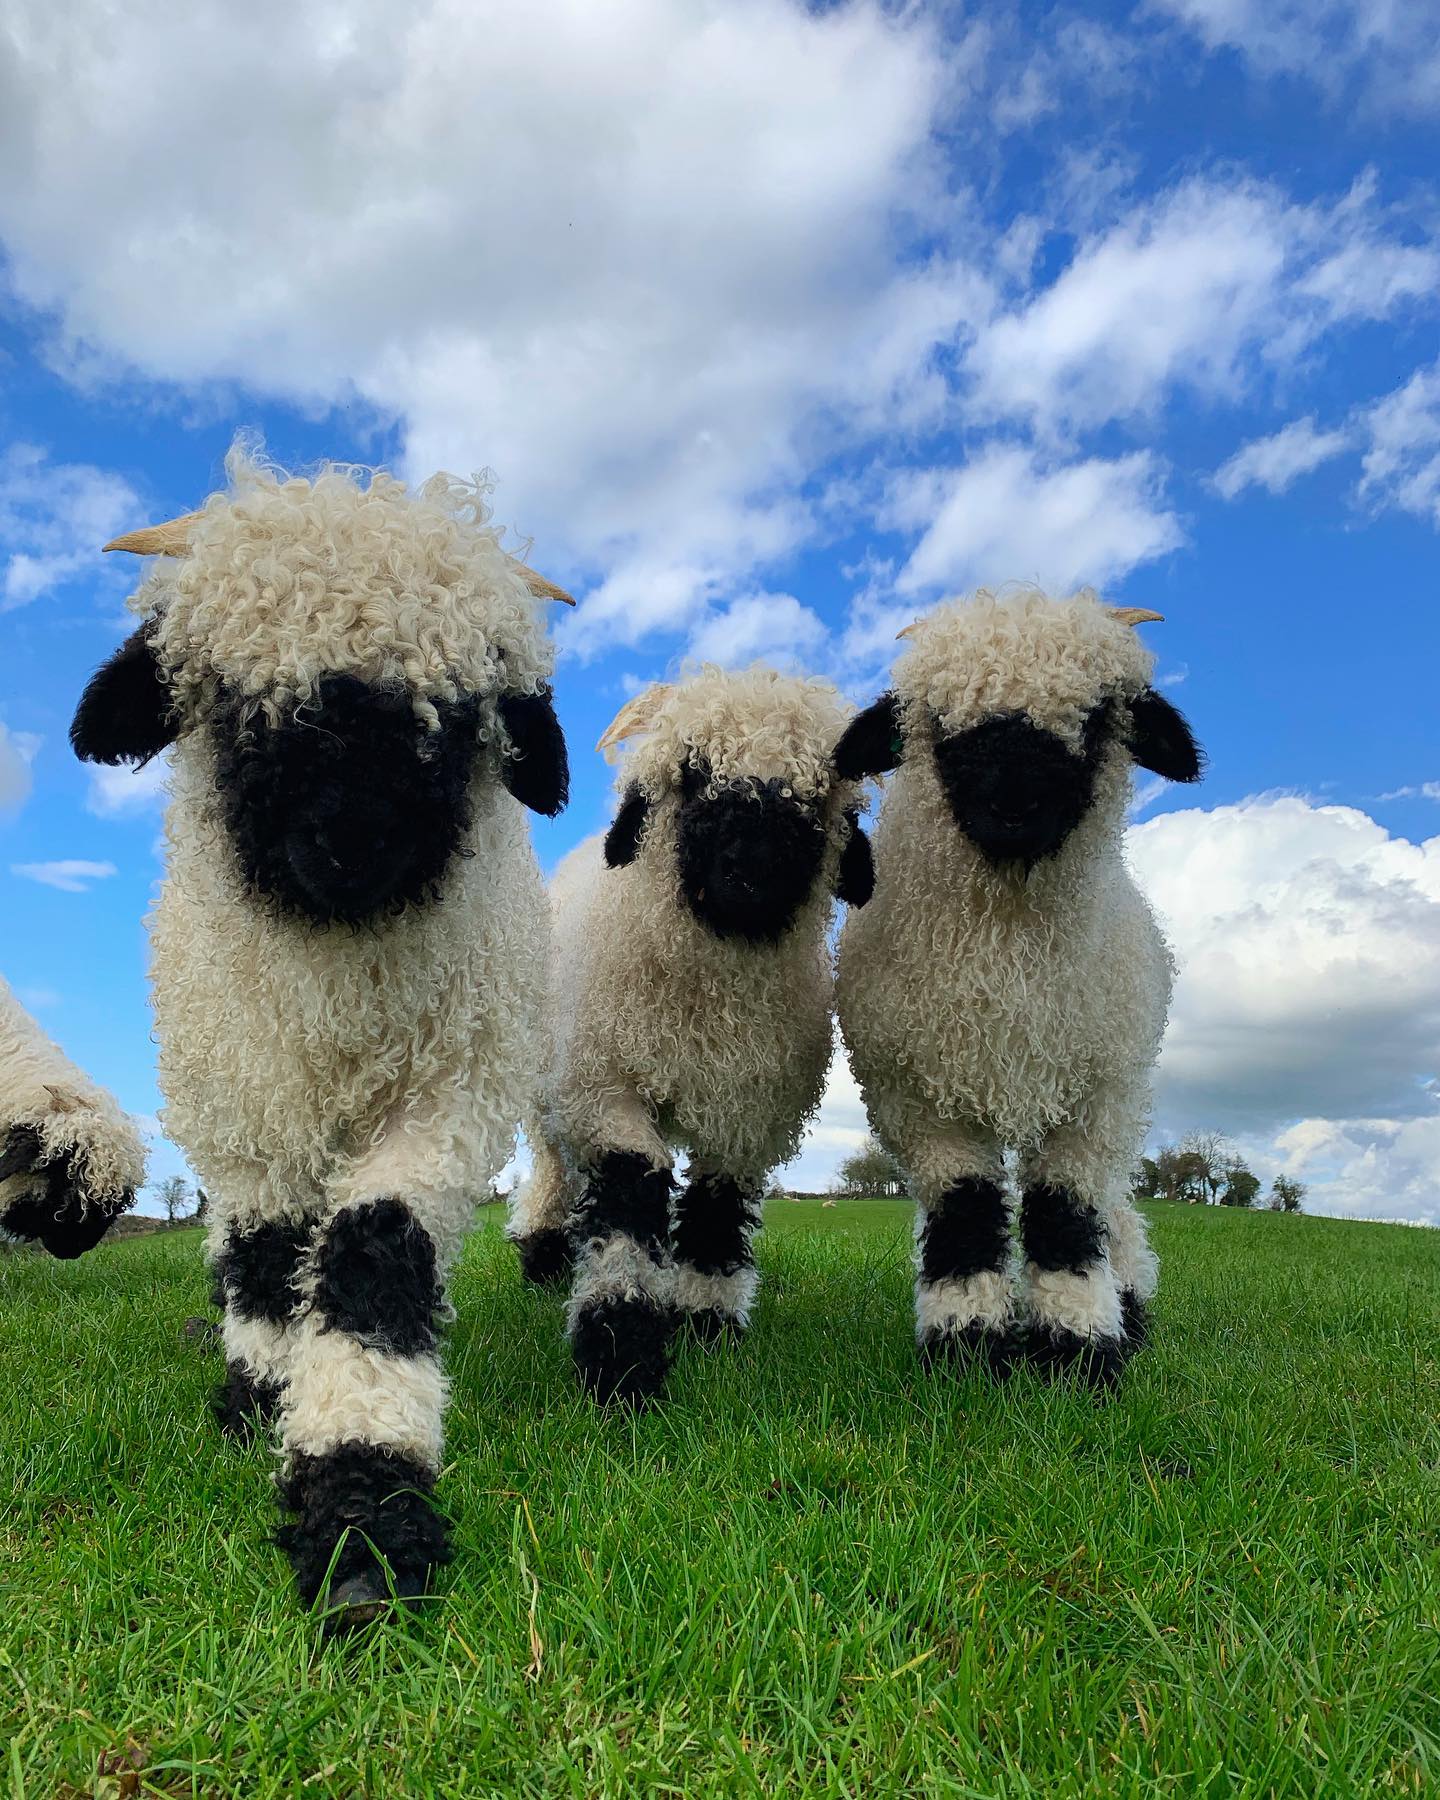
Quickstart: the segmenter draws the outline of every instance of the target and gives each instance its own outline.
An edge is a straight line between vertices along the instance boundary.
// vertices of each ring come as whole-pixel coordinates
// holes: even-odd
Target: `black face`
[[[697,918],[720,938],[737,937],[752,942],[777,942],[792,923],[812,889],[823,855],[826,837],[817,811],[782,790],[782,782],[755,779],[733,782],[712,796],[705,793],[708,771],[687,768],[677,820],[680,880],[684,898]]]
[[[243,723],[240,699],[225,693],[211,718],[216,751],[216,783],[226,824],[247,882],[284,911],[322,922],[361,922],[432,896],[470,823],[468,793],[478,753],[479,702],[438,703],[439,731],[427,731],[415,716],[409,694],[378,689],[352,676],[324,677],[314,699],[275,727],[259,715]]]
[[[958,826],[991,864],[1018,863],[1027,868],[1058,851],[1091,806],[1110,710],[1105,704],[1093,710],[1086,720],[1080,754],[1070,750],[1056,734],[1037,726],[1024,713],[997,715],[976,726],[936,740],[935,755],[940,778]]]

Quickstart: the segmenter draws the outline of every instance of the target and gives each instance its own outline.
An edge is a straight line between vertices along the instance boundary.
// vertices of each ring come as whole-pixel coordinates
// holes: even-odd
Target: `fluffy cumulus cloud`
[[[16,441],[0,452],[0,612],[28,604],[83,576],[93,577],[100,572],[100,546],[138,517],[137,498],[129,484],[114,473],[84,464],[56,464],[36,445]]]
[[[1435,1145],[1440,1094],[1440,837],[1418,845],[1392,836],[1361,810],[1280,795],[1207,811],[1174,811],[1131,828],[1128,848],[1136,873],[1164,918],[1182,968],[1158,1088],[1157,1123],[1171,1133],[1203,1124],[1268,1149],[1269,1163],[1311,1179],[1327,1209],[1440,1218],[1440,1160],[1428,1165],[1429,1196],[1417,1189],[1412,1165],[1423,1144]],[[1359,1181],[1357,1158],[1341,1150],[1362,1144],[1375,1180]],[[1392,1192],[1382,1205],[1376,1184],[1393,1154]]]
[[[1433,111],[1440,103],[1440,18],[1433,0],[1149,0],[1149,10],[1176,18],[1210,48],[1239,51],[1259,73],[1301,74],[1333,98],[1355,82],[1372,102],[1416,112]]]
[[[1320,429],[1313,416],[1293,421],[1276,433],[1244,444],[1215,474],[1215,487],[1225,499],[1233,499],[1250,486],[1260,486],[1273,495],[1285,492],[1294,481],[1345,451],[1352,442],[1351,434],[1341,429]]]
[[[57,319],[52,355],[90,379],[119,364],[177,383],[231,378],[300,401],[360,400],[401,424],[411,473],[489,463],[501,474],[501,513],[529,535],[547,567],[613,575],[617,586],[588,622],[592,640],[623,619],[628,570],[669,585],[682,624],[712,585],[786,551],[807,528],[797,495],[815,453],[855,430],[932,415],[944,394],[927,361],[980,291],[943,260],[903,257],[940,199],[930,133],[947,90],[931,22],[866,0],[824,10],[778,0],[718,8],[636,0],[585,10],[558,0],[495,10],[436,0],[400,11],[381,4],[174,9],[19,1],[0,46],[0,225],[18,295]]]
[[[41,742],[34,734],[12,731],[0,722],[0,815],[17,811],[29,796],[32,784],[31,765]]]
[[[11,864],[11,874],[69,893],[85,893],[97,881],[115,876],[119,872],[113,862],[79,859],[63,859],[45,862]]]
[[[89,770],[89,787],[85,803],[88,811],[102,817],[132,817],[162,807],[168,795],[169,762],[165,755],[138,767],[118,766],[92,766]]]

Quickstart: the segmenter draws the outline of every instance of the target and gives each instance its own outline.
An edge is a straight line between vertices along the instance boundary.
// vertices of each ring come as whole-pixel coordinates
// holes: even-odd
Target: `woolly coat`
[[[873,831],[877,889],[869,907],[849,915],[840,940],[837,1001],[842,1032],[875,1130],[912,1176],[919,1199],[930,1201],[960,1173],[995,1175],[1005,1147],[1030,1157],[1055,1133],[1065,1133],[1069,1165],[1093,1198],[1114,1197],[1144,1132],[1149,1071],[1159,1051],[1172,983],[1172,964],[1154,917],[1123,863],[1122,834],[1130,790],[1130,760],[1123,740],[1103,750],[1091,807],[1059,851],[1030,870],[991,866],[956,826],[931,752],[938,734],[960,731],[998,713],[1022,712],[1078,749],[1083,716],[1097,702],[1137,695],[1148,683],[1152,661],[1129,627],[1113,621],[1088,593],[1057,604],[1029,591],[1002,601],[988,594],[938,608],[917,626],[893,673],[906,747]]]
[[[76,1067],[24,1009],[10,988],[0,979],[0,1144],[12,1128],[29,1126],[38,1133],[47,1163],[67,1159],[82,1212],[95,1205],[114,1212],[144,1182],[146,1153],[136,1128],[111,1095]],[[17,1174],[0,1183],[0,1213],[31,1194],[36,1184],[30,1174]]]

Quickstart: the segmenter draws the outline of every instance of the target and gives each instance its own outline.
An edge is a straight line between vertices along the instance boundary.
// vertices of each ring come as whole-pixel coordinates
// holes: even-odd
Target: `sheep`
[[[1103,606],[1089,589],[1057,602],[1032,589],[1001,596],[982,590],[968,603],[946,602],[901,634],[911,640],[895,664],[892,689],[858,717],[836,753],[839,773],[854,778],[895,770],[875,831],[876,899],[846,923],[839,945],[836,1008],[874,1131],[906,1169],[917,1206],[916,1331],[922,1355],[1006,1371],[1018,1352],[1052,1373],[1071,1368],[1097,1386],[1109,1386],[1144,1335],[1157,1267],[1125,1185],[1148,1118],[1148,1081],[1165,1025],[1174,970],[1161,933],[1121,857],[1132,762],[1174,781],[1196,781],[1202,758],[1186,721],[1151,685],[1152,660],[1131,627],[1159,614]],[[1022,1267],[1014,1278],[1003,1158],[1018,1156]]]
[[[653,685],[626,706],[599,742],[603,750],[635,738],[622,767],[623,799],[606,836],[582,843],[559,867],[551,888],[555,914],[554,1059],[539,1123],[530,1129],[535,1171],[513,1200],[510,1233],[532,1278],[563,1278],[579,1245],[566,1325],[581,1384],[599,1400],[644,1404],[662,1390],[675,1325],[684,1318],[703,1338],[744,1332],[758,1283],[751,1246],[768,1171],[795,1154],[804,1124],[818,1106],[832,1045],[832,973],[826,940],[834,897],[862,905],[870,890],[869,846],[857,823],[858,784],[836,778],[831,755],[852,711],[829,684],[756,667],[734,673],[707,666],[675,685]],[[674,1149],[688,1152],[687,1178],[670,1214]]]
[[[166,878],[149,922],[164,1120],[211,1195],[209,1235],[228,1371],[216,1410],[231,1433],[278,1416],[286,1545],[302,1598],[325,1609],[327,1632],[364,1624],[398,1601],[417,1603],[450,1548],[431,1497],[440,1462],[446,1386],[437,1349],[445,1280],[481,1192],[506,1161],[539,1074],[548,919],[521,805],[554,816],[567,797],[567,755],[548,689],[553,657],[533,600],[563,595],[502,552],[479,487],[438,475],[413,495],[391,476],[327,464],[313,479],[289,478],[237,447],[228,461],[229,486],[182,520],[129,535],[106,547],[165,554],[131,601],[143,623],[86,687],[71,730],[76,753],[92,761],[142,760],[173,744]]]
[[[45,1034],[4,981],[0,979],[0,1229],[13,1237],[39,1241],[55,1257],[70,1260],[92,1248],[120,1215],[132,1205],[145,1176],[146,1155],[139,1133],[111,1096],[77,1068]]]

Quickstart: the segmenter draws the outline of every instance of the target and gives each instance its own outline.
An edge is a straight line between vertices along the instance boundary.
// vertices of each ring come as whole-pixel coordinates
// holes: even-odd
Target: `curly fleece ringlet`
[[[417,716],[433,728],[436,700],[456,701],[462,694],[535,693],[553,670],[553,650],[537,619],[541,609],[489,522],[488,482],[437,474],[414,493],[389,474],[330,463],[309,479],[285,474],[239,441],[226,460],[229,489],[210,496],[189,536],[187,554],[176,563],[160,562],[130,601],[135,612],[156,618],[155,647],[182,716],[203,714],[221,681],[257,702],[274,724],[292,704],[310,701],[322,676],[340,671],[410,692]]]

